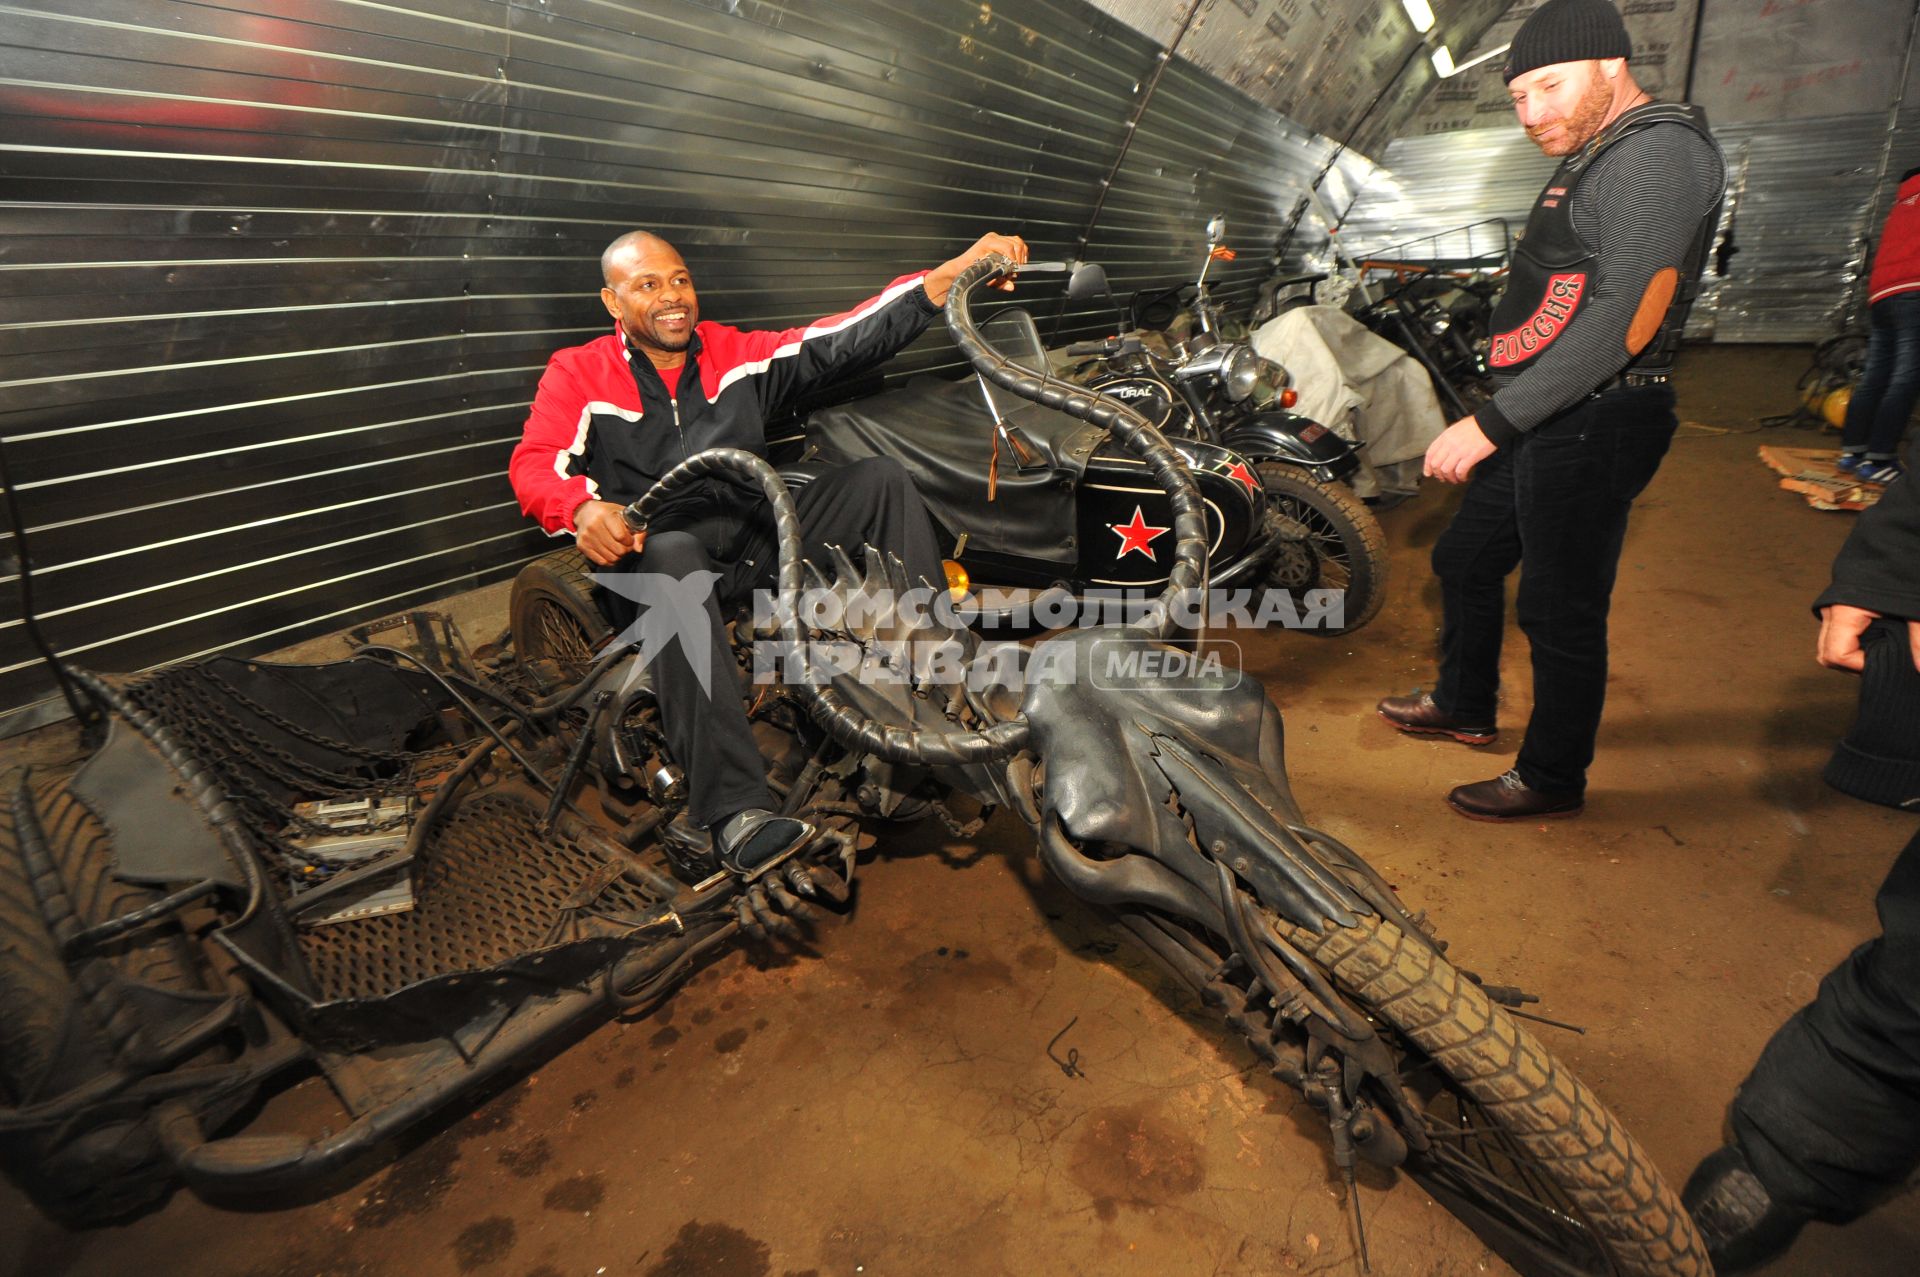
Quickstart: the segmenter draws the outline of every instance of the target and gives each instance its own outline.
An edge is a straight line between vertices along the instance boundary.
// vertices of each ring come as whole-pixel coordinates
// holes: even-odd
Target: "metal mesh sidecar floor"
[[[300,942],[322,1000],[379,997],[431,977],[488,969],[513,957],[557,942],[553,927],[571,897],[605,864],[604,858],[556,832],[543,836],[537,831],[541,810],[510,794],[488,793],[467,800],[432,833],[414,873],[415,907],[410,911],[317,927],[300,933]],[[640,912],[649,906],[645,896],[617,879],[596,897],[595,908],[609,912]]]

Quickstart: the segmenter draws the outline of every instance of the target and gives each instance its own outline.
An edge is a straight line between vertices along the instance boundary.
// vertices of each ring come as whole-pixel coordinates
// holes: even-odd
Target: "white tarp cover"
[[[1417,489],[1426,450],[1447,424],[1426,370],[1401,348],[1377,336],[1338,307],[1306,306],[1287,311],[1256,329],[1251,339],[1255,352],[1288,368],[1299,396],[1293,410],[1327,426],[1346,439],[1365,439],[1361,469],[1353,477],[1354,491],[1363,498],[1411,493]]]

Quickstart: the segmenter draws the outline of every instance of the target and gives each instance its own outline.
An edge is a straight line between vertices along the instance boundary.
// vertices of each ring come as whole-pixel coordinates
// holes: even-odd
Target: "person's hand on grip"
[[[1005,256],[1017,266],[1028,262],[1028,247],[1020,237],[988,232],[961,254],[936,267],[923,278],[923,285],[929,299],[935,306],[944,306],[953,282],[962,271],[983,257],[996,253]],[[1004,291],[1013,291],[1015,278],[1010,274],[997,280],[994,286]]]
[[[646,534],[631,532],[622,516],[623,507],[617,503],[589,500],[576,509],[574,516],[577,545],[592,562],[602,566],[612,566],[628,553],[637,552],[643,548]]]

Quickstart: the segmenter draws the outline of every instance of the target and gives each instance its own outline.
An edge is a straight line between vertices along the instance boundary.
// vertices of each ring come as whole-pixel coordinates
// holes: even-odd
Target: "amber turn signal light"
[[[950,595],[954,602],[962,601],[970,591],[970,576],[966,569],[956,561],[949,559],[942,561],[947,585]]]

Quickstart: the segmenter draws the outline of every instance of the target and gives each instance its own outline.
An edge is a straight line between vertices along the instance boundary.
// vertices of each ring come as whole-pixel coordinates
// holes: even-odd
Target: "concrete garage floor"
[[[11,1190],[0,1190],[0,1271],[38,1277],[136,1273],[252,1277],[1067,1273],[1174,1274],[1357,1272],[1352,1232],[1318,1119],[1097,920],[1038,874],[1022,826],[1002,815],[972,847],[918,825],[884,836],[851,922],[826,927],[815,954],[723,957],[650,1018],[606,1026],[477,1106],[451,1114],[372,1173],[317,1200],[210,1204],[187,1194],[127,1226],[72,1236],[39,1220]],[[1851,522],[1779,491],[1753,455],[1758,442],[1812,443],[1805,431],[1749,432],[1758,416],[1788,409],[1804,351],[1747,347],[1691,354],[1681,380],[1683,434],[1634,518],[1615,602],[1614,684],[1586,815],[1518,829],[1465,822],[1442,807],[1444,790],[1510,766],[1518,730],[1485,751],[1397,736],[1371,712],[1378,696],[1428,683],[1438,604],[1424,560],[1455,499],[1436,487],[1384,515],[1396,572],[1387,610],[1352,639],[1241,635],[1247,667],[1265,680],[1288,714],[1290,771],[1308,817],[1363,851],[1415,906],[1430,909],[1461,964],[1542,995],[1541,1013],[1587,1026],[1586,1037],[1539,1028],[1549,1047],[1608,1100],[1676,1184],[1719,1139],[1726,1100],[1773,1027],[1810,996],[1821,973],[1874,930],[1870,896],[1916,819],[1839,796],[1818,779],[1829,748],[1851,717],[1855,682],[1813,665],[1810,604]],[[1411,1181],[1368,1175],[1361,1192],[1376,1273],[1437,1275],[1508,1271]],[[1773,1274],[1906,1274],[1920,1248],[1920,1200],[1905,1195],[1846,1230],[1812,1227]],[[1514,635],[1505,726],[1516,730],[1527,713],[1524,641]],[[67,750],[58,730],[9,745],[0,762]],[[460,611],[500,616],[498,589]]]

